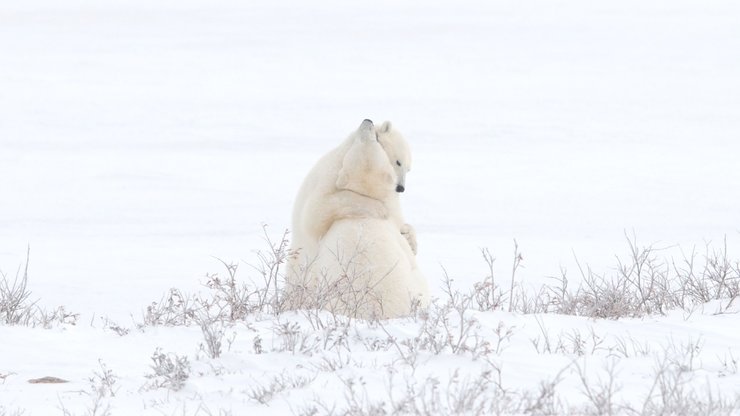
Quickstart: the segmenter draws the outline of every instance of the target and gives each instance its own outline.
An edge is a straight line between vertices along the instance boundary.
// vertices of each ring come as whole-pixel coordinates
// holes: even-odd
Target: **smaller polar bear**
[[[324,300],[320,306],[348,315],[366,318],[373,316],[384,318],[403,316],[410,312],[415,299],[426,305],[429,297],[427,284],[417,267],[415,259],[415,237],[412,228],[402,221],[398,193],[405,189],[405,175],[410,165],[408,148],[400,134],[396,133],[386,121],[377,132],[371,120],[365,120],[357,131],[338,148],[320,160],[304,182],[294,210],[294,247],[298,252],[289,269],[288,287],[292,292],[302,292],[300,305],[311,307],[314,302],[306,301],[305,292]]]

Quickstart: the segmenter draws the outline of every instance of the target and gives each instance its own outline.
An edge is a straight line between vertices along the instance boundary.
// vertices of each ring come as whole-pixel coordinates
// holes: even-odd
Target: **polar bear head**
[[[383,200],[393,193],[398,186],[399,180],[395,170],[390,162],[389,156],[379,141],[379,137],[372,120],[365,119],[358,129],[350,138],[350,146],[343,158],[342,165],[337,178],[336,185],[338,189],[348,190],[376,199]]]
[[[409,147],[405,139],[398,131],[394,129],[389,121],[385,121],[378,129],[378,139],[386,153],[390,163],[395,172],[397,180],[395,188],[396,192],[404,192],[405,188],[405,181],[406,173],[411,169],[411,155]]]

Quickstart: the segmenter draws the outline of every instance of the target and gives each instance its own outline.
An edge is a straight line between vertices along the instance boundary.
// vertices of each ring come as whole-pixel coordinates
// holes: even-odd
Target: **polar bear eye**
[[[397,160],[396,162],[397,166],[401,167],[399,166],[401,166],[401,162]]]

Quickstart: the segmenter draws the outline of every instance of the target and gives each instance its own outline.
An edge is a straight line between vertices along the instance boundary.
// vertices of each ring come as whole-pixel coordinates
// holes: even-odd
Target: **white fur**
[[[408,243],[397,227],[389,220],[368,218],[366,219],[345,219],[335,222],[321,242],[316,262],[312,266],[312,282],[328,287],[336,288],[334,292],[328,292],[334,297],[331,308],[338,312],[362,318],[394,318],[408,315],[411,311],[414,300],[418,300],[421,305],[427,305],[429,298],[427,283],[417,266],[415,257]],[[352,290],[347,289],[351,284]]]
[[[352,314],[367,317],[373,314],[384,317],[400,316],[409,312],[412,298],[419,298],[425,303],[428,299],[428,288],[416,265],[415,258],[416,240],[413,228],[403,221],[397,190],[398,185],[405,186],[405,175],[411,164],[410,153],[403,137],[386,121],[377,131],[371,121],[367,120],[338,147],[318,161],[306,178],[299,192],[294,206],[292,249],[298,253],[290,262],[288,270],[288,286],[316,285],[320,279],[325,283],[336,282],[350,267],[358,279],[353,283],[373,287],[369,294],[378,301],[370,305],[346,305],[345,311],[355,310]]]
[[[297,251],[298,255],[291,265],[294,269],[313,260],[317,254],[318,242],[326,233],[333,222],[343,218],[388,218],[398,225],[416,253],[416,240],[413,228],[405,222],[402,215],[398,193],[392,192],[384,196],[382,200],[362,195],[339,188],[336,182],[346,154],[359,135],[359,128],[337,147],[320,159],[306,176],[294,202],[292,221],[292,250]],[[404,181],[411,164],[409,147],[401,134],[392,128],[391,123],[386,121],[377,129],[378,139],[393,166],[397,182]],[[396,159],[402,162],[401,168],[395,164]]]

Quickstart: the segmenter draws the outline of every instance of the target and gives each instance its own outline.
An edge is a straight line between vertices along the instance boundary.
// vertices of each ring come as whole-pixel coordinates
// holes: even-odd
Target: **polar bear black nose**
[[[397,190],[395,191],[400,193],[405,191],[405,187],[402,185],[397,185],[396,189]]]

